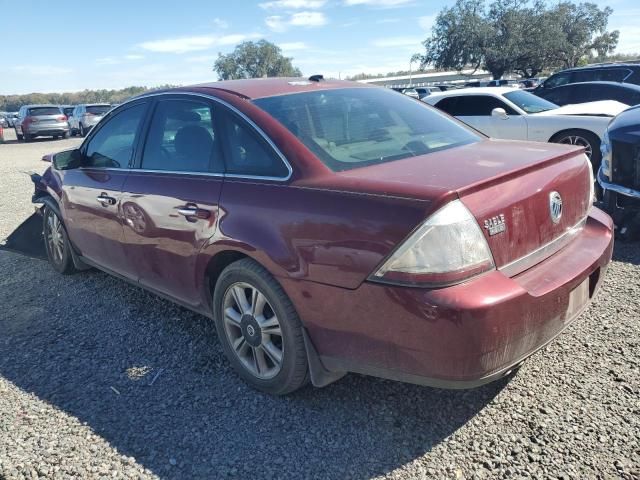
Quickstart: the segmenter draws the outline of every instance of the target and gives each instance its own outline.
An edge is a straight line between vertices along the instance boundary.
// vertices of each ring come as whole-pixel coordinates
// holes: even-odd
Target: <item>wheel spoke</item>
[[[239,336],[233,343],[233,348],[238,355],[238,356],[242,358],[246,353],[249,348],[249,346],[243,336]]]
[[[281,328],[277,318],[275,315],[267,320],[263,317],[257,319],[260,324],[261,329],[263,334],[268,335],[275,335],[282,336]]]
[[[224,319],[226,323],[238,328],[240,328],[241,314],[237,312],[233,307],[229,307],[225,309],[224,315]]]
[[[231,291],[235,302],[241,314],[242,313],[250,313],[250,306],[247,302],[244,289],[238,286],[233,286]]]
[[[263,314],[264,307],[266,303],[266,297],[257,289],[252,289],[252,293],[251,314],[255,317]]]
[[[253,349],[254,358],[256,367],[259,374],[265,374],[269,369],[266,360],[265,356],[265,352],[261,346]]]
[[[282,360],[282,351],[275,346],[272,342],[263,343],[259,348],[264,351],[269,357],[272,361],[276,367],[280,367]]]

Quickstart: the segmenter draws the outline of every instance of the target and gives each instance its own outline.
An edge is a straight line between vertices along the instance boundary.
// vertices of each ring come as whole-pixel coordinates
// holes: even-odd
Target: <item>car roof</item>
[[[640,86],[634,84],[622,82],[604,81],[591,81],[587,82],[578,82],[566,84],[555,87],[551,87],[550,90],[557,88],[571,87],[579,85],[592,85],[607,86],[611,86],[633,90],[640,91]]]
[[[375,86],[357,82],[331,79],[316,81],[311,81],[305,78],[295,77],[291,78],[281,77],[274,77],[270,78],[248,79],[229,80],[192,85],[188,87],[181,87],[163,91],[183,91],[198,88],[222,90],[249,99],[254,99],[280,95],[345,88],[375,88]]]
[[[449,90],[432,94],[430,97],[441,97],[465,95],[477,95],[479,94],[484,95],[488,94],[500,96],[506,93],[517,91],[522,91],[522,88],[501,86],[499,87],[470,87],[466,88]]]
[[[640,68],[640,63],[635,63],[625,62],[617,63],[612,63],[594,64],[581,67],[576,67],[565,69],[554,73],[560,73],[568,71],[575,71],[595,69],[616,68],[623,67],[630,68]]]

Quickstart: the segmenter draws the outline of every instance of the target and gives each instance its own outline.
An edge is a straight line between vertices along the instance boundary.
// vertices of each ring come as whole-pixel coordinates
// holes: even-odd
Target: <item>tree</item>
[[[575,4],[566,0],[550,7],[544,0],[495,0],[487,9],[485,0],[457,0],[453,7],[443,9],[437,17],[431,37],[424,42],[426,51],[422,58],[422,68],[429,63],[436,68],[461,70],[465,68],[483,68],[491,72],[495,79],[500,78],[507,72],[514,71],[527,78],[535,76],[545,69],[576,66],[580,62],[592,57],[592,52],[597,51],[599,56],[610,54],[617,45],[619,32],[607,32],[608,19],[613,11],[608,7],[600,10],[597,5],[590,3]]]
[[[278,46],[263,39],[256,42],[246,41],[236,46],[233,52],[227,55],[219,54],[213,68],[221,80],[248,78],[255,78],[285,76],[294,77],[302,76],[301,71],[292,65],[292,58],[283,56],[281,50]]]

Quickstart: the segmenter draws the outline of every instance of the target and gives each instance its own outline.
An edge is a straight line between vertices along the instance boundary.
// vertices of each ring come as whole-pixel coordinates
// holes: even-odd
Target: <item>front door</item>
[[[469,95],[458,97],[458,112],[456,116],[462,121],[474,127],[489,137],[500,139],[523,140],[527,140],[527,126],[525,118],[504,102],[492,95]],[[492,111],[497,108],[501,108],[508,114],[504,117],[492,115]]]
[[[99,265],[120,274],[135,278],[135,275],[128,266],[123,247],[123,229],[120,215],[122,187],[128,174],[147,106],[144,101],[115,112],[100,127],[81,147],[82,159],[80,168],[61,171],[63,178],[62,200],[61,205],[69,237],[82,256]]]
[[[139,275],[139,281],[144,285],[193,306],[198,306],[201,297],[195,274],[196,261],[198,253],[215,232],[219,215],[218,206],[223,180],[223,161],[218,138],[214,126],[214,110],[208,100],[177,95],[157,100],[139,166],[131,171],[123,186],[122,209],[126,246],[129,262]]]

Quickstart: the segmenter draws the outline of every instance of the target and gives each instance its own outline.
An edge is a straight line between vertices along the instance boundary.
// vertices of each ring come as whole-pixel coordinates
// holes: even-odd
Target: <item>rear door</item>
[[[97,264],[119,274],[131,277],[132,273],[124,253],[123,244],[123,230],[120,217],[121,201],[121,190],[135,154],[149,102],[140,101],[115,111],[81,146],[82,166],[76,169],[64,170],[60,172],[63,177],[62,202],[62,209],[70,239],[84,257]]]
[[[209,99],[187,95],[168,95],[157,98],[143,149],[135,168],[127,178],[123,189],[122,208],[127,255],[132,269],[136,271],[143,285],[192,306],[197,306],[201,298],[201,292],[196,280],[195,267],[198,253],[215,232],[219,213],[218,204],[223,181],[224,168],[219,137],[217,133],[215,105]]]

